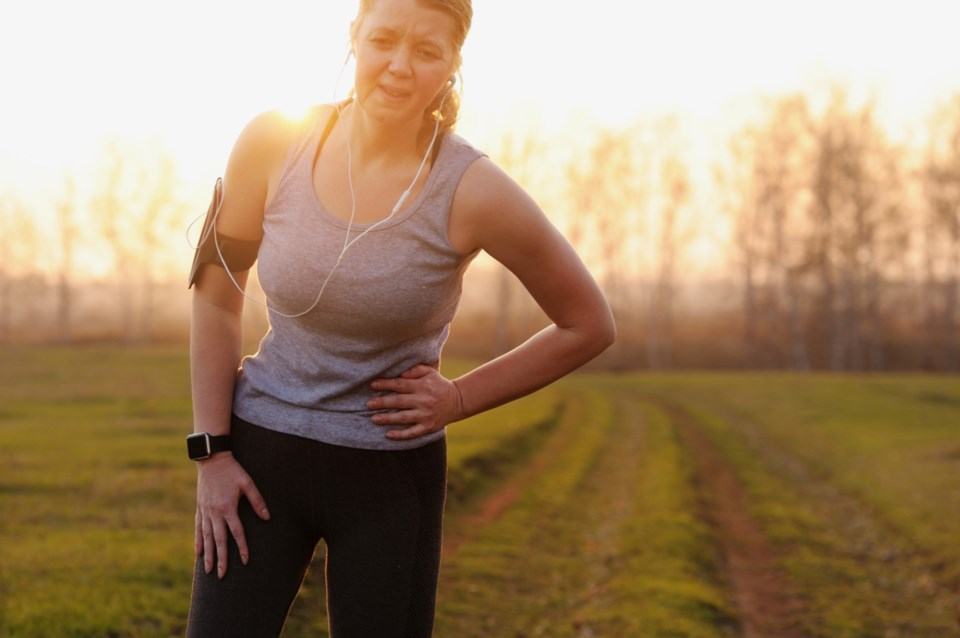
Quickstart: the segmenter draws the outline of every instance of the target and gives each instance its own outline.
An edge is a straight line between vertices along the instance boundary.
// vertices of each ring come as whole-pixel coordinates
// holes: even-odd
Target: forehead
[[[427,7],[414,0],[375,0],[370,10],[363,16],[360,28],[361,33],[376,30],[385,30],[422,39],[429,39],[445,44],[452,44],[455,26],[453,17],[443,11]]]

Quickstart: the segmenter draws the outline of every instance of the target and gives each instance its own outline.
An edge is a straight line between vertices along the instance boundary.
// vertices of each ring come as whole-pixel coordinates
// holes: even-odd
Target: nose
[[[395,48],[390,61],[389,71],[395,75],[404,76],[409,75],[411,71],[411,67],[410,63],[411,53],[407,46],[399,46]]]

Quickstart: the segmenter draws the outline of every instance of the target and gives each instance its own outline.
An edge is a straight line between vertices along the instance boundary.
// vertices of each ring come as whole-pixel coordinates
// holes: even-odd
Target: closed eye
[[[423,58],[433,60],[438,59],[441,57],[440,53],[435,50],[431,48],[425,48],[421,47],[416,50],[417,54]]]
[[[382,49],[390,48],[395,44],[395,40],[391,38],[384,36],[376,36],[370,38],[369,41],[375,46]]]

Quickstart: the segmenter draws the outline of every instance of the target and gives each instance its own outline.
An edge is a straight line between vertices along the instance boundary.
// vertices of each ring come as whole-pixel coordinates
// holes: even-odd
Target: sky
[[[843,82],[862,95],[877,94],[884,119],[894,128],[915,125],[939,102],[960,91],[960,45],[954,29],[960,22],[960,2],[953,0],[805,0],[674,0],[667,2],[520,0],[474,0],[475,20],[464,50],[464,102],[460,133],[482,145],[509,123],[549,130],[577,121],[615,127],[668,112],[680,114],[702,130],[714,130],[760,96],[782,94],[829,82]],[[256,113],[272,108],[294,109],[344,96],[351,85],[349,70],[339,80],[347,48],[347,31],[357,6],[354,1],[138,0],[34,0],[2,4],[0,21],[0,192],[45,191],[67,170],[82,175],[106,138],[159,141],[177,160],[184,180],[207,183],[220,173],[235,136]]]

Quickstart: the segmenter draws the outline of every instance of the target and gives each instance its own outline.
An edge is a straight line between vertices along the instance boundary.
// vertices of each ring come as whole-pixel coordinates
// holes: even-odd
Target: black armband
[[[215,223],[222,200],[222,179],[218,178],[215,184],[213,196],[206,214],[200,238],[194,257],[189,277],[188,289],[195,284],[204,265],[211,264],[227,269],[231,272],[241,272],[249,269],[257,259],[261,240],[244,240],[228,237],[215,230]]]

